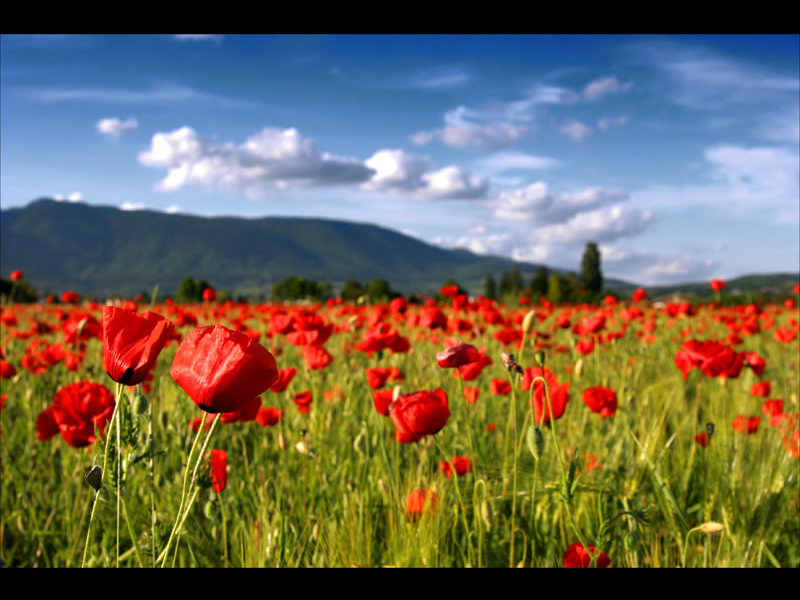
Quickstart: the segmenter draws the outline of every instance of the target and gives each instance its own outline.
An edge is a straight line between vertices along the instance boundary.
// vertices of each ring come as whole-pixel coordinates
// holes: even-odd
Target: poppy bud
[[[491,505],[488,501],[484,499],[481,504],[480,509],[480,515],[487,527],[487,528],[491,529],[493,522],[493,511]]]
[[[137,393],[134,398],[133,407],[133,414],[137,416],[144,415],[147,411],[149,404],[148,397],[141,393]]]
[[[573,372],[577,378],[581,378],[583,370],[583,360],[581,357],[576,363]]]
[[[531,310],[525,316],[522,323],[522,328],[523,332],[527,334],[532,330],[535,318],[535,311]]]
[[[535,460],[540,460],[545,448],[545,439],[540,427],[536,425],[531,425],[528,429],[526,437],[526,441],[530,452]]]
[[[545,362],[545,355],[544,351],[540,350],[535,353],[535,359],[536,363],[540,366],[544,366]]]
[[[706,431],[709,436],[709,437],[713,435],[715,430],[715,426],[713,422],[710,422],[706,424]]]
[[[635,552],[637,548],[638,544],[638,535],[634,531],[629,531],[624,538],[624,543],[625,549],[629,552]]]
[[[214,504],[212,500],[208,500],[205,504],[203,508],[203,512],[204,516],[208,519],[212,519],[214,512]]]

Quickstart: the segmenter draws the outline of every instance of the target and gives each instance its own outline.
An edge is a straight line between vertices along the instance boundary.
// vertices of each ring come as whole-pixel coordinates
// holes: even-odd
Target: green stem
[[[208,413],[204,411],[201,423],[199,427],[188,456],[185,470],[181,500],[175,522],[166,546],[162,554],[164,558],[162,565],[162,569],[166,564],[166,556],[168,556],[168,552],[179,525],[185,503],[188,480],[192,457],[196,446],[204,427]]]
[[[123,514],[127,525],[128,531],[132,541],[134,549],[140,568],[144,568],[144,566],[142,558],[136,539],[129,517],[126,504],[124,498],[118,496],[122,503]]]
[[[472,543],[472,537],[468,522],[466,515],[466,510],[460,492],[460,487],[458,483],[458,475],[455,466],[450,458],[441,446],[438,440],[434,434],[433,438],[436,446],[442,454],[450,466],[452,477],[454,481],[457,496],[467,539],[468,555],[468,559],[471,564],[474,554]]]
[[[109,423],[109,428],[106,433],[103,466],[99,487],[96,491],[89,522],[86,539],[81,568],[85,567],[92,527],[100,492],[102,488],[102,481],[108,466],[108,458],[109,440],[114,424],[120,398],[120,389],[118,386],[117,391],[118,392],[112,417]]]
[[[121,496],[121,476],[122,472],[121,451],[121,411],[118,411],[116,417],[117,421],[116,430],[116,438],[117,442],[116,446],[117,462],[116,493],[117,497],[116,516],[116,568],[119,568],[119,559],[120,555],[119,548],[120,518]],[[121,395],[122,385],[117,383],[117,390],[118,402],[121,401]]]

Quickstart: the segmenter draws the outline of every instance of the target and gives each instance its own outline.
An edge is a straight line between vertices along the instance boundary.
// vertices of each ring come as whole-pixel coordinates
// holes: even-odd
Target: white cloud
[[[83,202],[84,198],[81,192],[75,191],[65,197],[63,194],[55,194],[53,197],[54,200],[62,202],[63,201],[74,203]]]
[[[136,119],[132,117],[124,121],[115,117],[113,118],[105,118],[100,120],[96,123],[96,127],[99,133],[117,138],[126,131],[138,129],[138,123]]]
[[[192,128],[184,126],[171,132],[154,134],[148,151],[139,154],[138,160],[142,165],[167,170],[166,176],[155,188],[162,191],[174,191],[191,184],[211,189],[239,190],[251,194],[256,194],[270,187],[291,185],[360,183],[366,181],[376,172],[356,159],[319,152],[311,141],[294,129],[265,128],[238,145],[231,143],[220,144],[212,140],[202,139]]]
[[[419,189],[425,185],[423,175],[433,167],[430,159],[409,154],[399,149],[393,150],[385,149],[377,152],[371,157],[365,161],[365,165],[375,171],[371,179],[362,185],[365,189],[376,190],[407,191]]]
[[[709,168],[709,183],[683,186],[652,186],[638,191],[633,194],[642,203],[652,207],[677,208],[684,209],[699,206],[718,209],[721,202],[725,202],[725,211],[752,218],[772,220],[777,223],[797,223],[800,219],[800,156],[797,151],[783,147],[748,147],[732,145],[708,147],[703,154]]]
[[[616,205],[609,207],[579,213],[564,223],[549,225],[537,228],[537,235],[545,243],[557,243],[566,244],[593,241],[597,242],[608,241],[642,232],[653,219],[653,214],[648,211],[641,211],[637,209],[626,210],[622,205]]]
[[[422,176],[425,186],[417,191],[417,195],[427,198],[444,199],[472,199],[484,197],[488,190],[488,178],[473,176],[456,166],[448,166]]]
[[[706,48],[688,46],[669,41],[657,41],[631,45],[631,53],[634,59],[660,69],[668,79],[668,98],[676,103],[692,109],[716,110],[733,105],[752,105],[761,109],[767,104],[775,102],[796,104],[800,81],[796,71],[790,74],[784,74],[748,62],[732,60],[716,52]]]
[[[443,128],[418,132],[410,136],[411,141],[418,145],[424,145],[436,139],[449,146],[460,148],[474,146],[495,149],[507,147],[526,135],[529,131],[526,126],[503,121],[495,120],[484,122],[476,122],[476,120],[484,120],[488,118],[486,114],[460,106],[445,114],[444,118],[445,124]]]
[[[120,206],[120,210],[127,211],[133,211],[144,210],[148,208],[144,203],[138,202],[123,202]]]
[[[252,108],[258,106],[258,103],[225,97],[196,90],[187,86],[170,84],[157,86],[147,90],[136,90],[113,88],[31,88],[21,89],[21,94],[31,100],[39,102],[88,102],[122,104],[141,104],[182,103],[192,102],[219,108]]]
[[[615,76],[596,79],[586,85],[582,92],[582,98],[587,101],[592,101],[597,100],[609,94],[624,93],[631,90],[633,86],[633,82],[621,83]]]
[[[536,226],[548,225],[565,222],[579,214],[612,204],[627,200],[627,194],[620,190],[605,190],[595,187],[585,188],[573,194],[556,195],[550,192],[546,183],[539,181],[524,188],[502,191],[493,202],[494,211],[493,216],[500,219],[532,223]]]
[[[533,155],[512,151],[502,151],[490,155],[476,162],[476,166],[479,170],[491,174],[500,173],[512,170],[544,170],[556,167],[560,164],[558,160],[547,157]]]
[[[617,248],[600,245],[603,272],[605,276],[621,278],[646,285],[657,285],[683,282],[706,281],[715,275],[720,265],[714,259],[699,259],[692,255],[683,254],[675,256],[668,256],[651,252]]]
[[[166,208],[164,212],[168,214],[179,214],[184,212],[184,211],[180,205],[176,204],[172,204]]]
[[[630,117],[628,115],[624,115],[619,117],[613,117],[602,118],[597,121],[597,125],[598,129],[605,131],[613,127],[617,127],[625,125],[629,121]]]
[[[592,128],[578,121],[571,121],[566,123],[559,128],[559,132],[574,141],[579,142],[590,136],[593,132]]]
[[[217,43],[221,42],[224,36],[221,34],[173,34],[173,36],[176,40],[183,41],[212,41]]]

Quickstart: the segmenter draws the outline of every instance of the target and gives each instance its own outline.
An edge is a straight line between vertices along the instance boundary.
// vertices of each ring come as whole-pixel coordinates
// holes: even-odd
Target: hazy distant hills
[[[92,295],[133,294],[150,290],[159,282],[162,296],[174,293],[183,277],[203,278],[219,289],[247,295],[268,294],[272,284],[289,276],[299,276],[332,283],[338,287],[351,277],[365,283],[378,276],[389,281],[394,288],[404,293],[434,292],[450,277],[474,293],[482,293],[486,276],[492,274],[499,283],[501,273],[519,266],[527,283],[540,266],[495,256],[480,256],[464,250],[448,250],[376,225],[331,220],[276,217],[253,219],[226,217],[204,217],[148,211],[123,211],[113,207],[39,199],[25,207],[0,211],[0,272],[6,275],[17,268],[41,291],[59,292],[68,289]],[[729,281],[727,291],[788,291],[798,278],[797,274],[747,276]],[[676,290],[686,294],[707,294],[708,282],[649,289],[651,297]],[[637,286],[621,280],[605,279],[605,288],[628,293]]]
[[[4,209],[0,214],[0,270],[5,274],[17,268],[40,290],[72,289],[86,294],[131,294],[151,290],[157,281],[163,294],[172,294],[185,276],[205,279],[218,288],[245,294],[267,293],[272,284],[291,275],[340,284],[353,277],[365,283],[377,276],[388,280],[394,288],[407,293],[436,291],[451,276],[472,291],[481,293],[486,276],[512,269],[517,263],[501,257],[479,256],[463,250],[447,250],[385,228],[372,225],[333,220],[272,217],[256,219],[200,217],[151,211],[123,211],[116,208],[40,199],[23,208]],[[538,269],[538,265],[520,264],[526,282]]]

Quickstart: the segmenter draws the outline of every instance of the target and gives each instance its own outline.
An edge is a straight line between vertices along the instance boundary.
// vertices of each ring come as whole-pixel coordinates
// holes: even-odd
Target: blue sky
[[[441,245],[577,269],[586,242],[600,243],[604,274],[647,285],[734,277],[751,272],[800,271],[800,36],[233,36],[216,33],[142,36],[1,36],[0,41],[0,204],[5,208],[24,205],[40,196],[120,207],[208,215],[324,217],[374,223]]]

